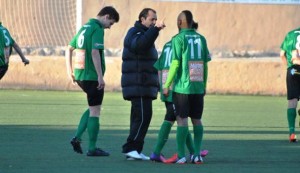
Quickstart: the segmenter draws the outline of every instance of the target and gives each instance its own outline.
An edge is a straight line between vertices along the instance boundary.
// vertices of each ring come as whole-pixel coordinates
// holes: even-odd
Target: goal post
[[[67,45],[71,39],[75,34],[78,28],[82,21],[82,0],[0,0],[0,20],[3,26],[7,28],[12,36],[18,44],[22,47],[42,48],[45,47],[58,47]]]
[[[81,29],[82,21],[82,0],[76,0],[76,32],[79,31],[80,27]]]

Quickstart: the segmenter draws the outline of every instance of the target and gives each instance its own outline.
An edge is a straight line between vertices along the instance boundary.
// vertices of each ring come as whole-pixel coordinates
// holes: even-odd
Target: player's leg
[[[188,133],[189,129],[188,128],[188,118],[183,118],[179,116],[177,116],[177,124],[178,124],[177,128],[176,139],[177,147],[178,159],[186,158],[185,157],[185,152],[186,140]],[[186,160],[185,161],[186,163]]]
[[[173,103],[169,102],[165,102],[166,112],[165,118],[160,128],[158,135],[157,143],[156,143],[154,151],[151,155],[150,158],[150,160],[154,161],[163,162],[165,161],[165,159],[161,152],[164,146],[168,139],[171,128],[175,121],[176,117],[174,113],[174,107]]]
[[[292,142],[297,142],[297,138],[295,132],[295,126],[296,118],[297,114],[296,111],[298,100],[299,99],[292,99],[288,100],[287,119],[288,121],[289,133],[289,141]]]
[[[300,128],[300,109],[298,109],[298,120],[299,124],[298,124]]]
[[[83,153],[81,145],[81,138],[82,134],[85,130],[87,128],[87,124],[89,116],[89,112],[85,111],[82,116],[78,126],[77,129],[77,133],[76,131],[75,137],[72,138],[71,142],[70,142],[72,146],[74,151],[81,154]],[[78,85],[78,87],[79,85],[84,92],[83,83],[82,81],[81,81],[76,81]]]
[[[99,131],[100,127],[99,117],[100,115],[100,110],[101,106],[99,105],[95,105],[97,106],[89,106],[90,114],[89,118],[88,119],[87,130],[88,128],[89,142],[88,153],[94,153],[96,150],[96,144]]]
[[[189,130],[187,136],[186,141],[186,145],[189,151],[190,155],[194,155],[195,151],[194,146],[194,142],[191,134]]]
[[[154,152],[156,155],[160,155],[161,151],[168,139],[171,128],[174,122],[167,121],[165,120],[162,124],[159,131],[158,135],[158,139],[155,147]]]
[[[297,141],[295,133],[295,123],[297,114],[296,111],[298,101],[300,93],[300,77],[291,73],[292,69],[297,68],[299,67],[294,67],[289,68],[287,72],[286,82],[287,86],[287,97],[288,101],[287,116],[289,131],[289,138],[290,142],[295,142]]]
[[[173,99],[176,111],[176,118],[178,126],[177,125],[176,140],[177,145],[178,161],[176,162],[181,163],[185,163],[186,161],[185,156],[185,152],[186,140],[188,133],[189,129],[188,128],[188,118],[189,108],[188,95],[184,94],[180,94],[175,92],[173,92]]]
[[[82,115],[82,116],[78,125],[78,126],[75,136],[77,139],[81,140],[81,138],[83,134],[87,127],[88,120],[90,115],[90,112],[88,108]]]
[[[191,106],[190,112],[190,116],[192,120],[193,125],[194,139],[195,154],[193,158],[192,159],[192,163],[196,163],[198,164],[203,162],[201,157],[200,154],[202,144],[203,136],[203,126],[201,120],[203,111],[204,101],[204,95],[202,94],[191,94],[193,95],[189,95],[189,102]]]
[[[297,113],[296,115],[296,110],[298,99],[291,99],[289,100],[288,101],[287,117],[289,129],[289,132],[290,134],[295,133],[295,121],[296,117]]]
[[[72,147],[73,145],[73,150],[78,153],[82,154],[83,152],[80,144],[82,140],[81,138],[83,134],[87,127],[88,121],[90,114],[90,112],[88,108],[83,114],[81,118],[74,138],[72,138],[71,143]]]
[[[89,107],[89,112],[90,112],[87,124],[87,127],[89,139],[89,145],[88,149],[87,156],[109,156],[109,153],[101,149],[96,147],[96,144],[100,127],[100,122],[99,120],[101,107],[104,95],[104,89],[99,90],[97,89],[98,83],[97,81],[82,81],[82,86],[81,86],[86,93]]]

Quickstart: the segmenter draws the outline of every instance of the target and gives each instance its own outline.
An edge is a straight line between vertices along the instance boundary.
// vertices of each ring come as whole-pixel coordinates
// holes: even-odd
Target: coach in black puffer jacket
[[[122,73],[121,82],[123,97],[126,100],[131,101],[130,133],[125,144],[123,146],[123,152],[128,157],[136,159],[149,159],[145,155],[141,154],[143,148],[144,140],[146,134],[152,117],[152,100],[156,99],[159,89],[158,72],[153,66],[157,59],[158,55],[154,43],[159,34],[160,29],[165,28],[163,23],[156,24],[156,12],[152,9],[146,8],[142,10],[139,16],[139,21],[136,21],[134,27],[130,28],[125,38],[122,59]]]
[[[130,100],[137,97],[148,97],[153,99],[157,98],[158,89],[159,85],[157,70],[152,66],[156,61],[158,57],[157,51],[154,45],[154,42],[158,36],[159,32],[159,29],[155,27],[148,28],[143,25],[138,21],[134,25],[128,32],[125,38],[122,59],[123,60],[122,67],[122,77],[121,82],[122,86],[123,96],[125,100]]]

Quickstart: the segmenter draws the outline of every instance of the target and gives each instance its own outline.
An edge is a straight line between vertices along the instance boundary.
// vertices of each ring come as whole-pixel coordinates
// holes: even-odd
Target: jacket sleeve
[[[145,32],[136,32],[133,36],[132,34],[132,39],[130,40],[131,44],[130,45],[130,49],[138,53],[142,53],[149,49],[153,46],[155,41],[157,38],[159,34],[159,29],[156,27],[151,27]]]

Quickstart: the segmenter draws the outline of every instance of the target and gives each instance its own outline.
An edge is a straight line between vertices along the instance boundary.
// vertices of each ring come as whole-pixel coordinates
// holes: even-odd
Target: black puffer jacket
[[[146,97],[156,99],[159,87],[159,84],[157,70],[153,66],[156,61],[158,57],[157,51],[155,47],[154,43],[159,34],[159,29],[155,27],[150,27],[149,29],[137,21],[133,27],[129,29],[124,41],[124,47],[122,57],[122,72],[121,83],[124,100],[130,100],[137,97]]]

